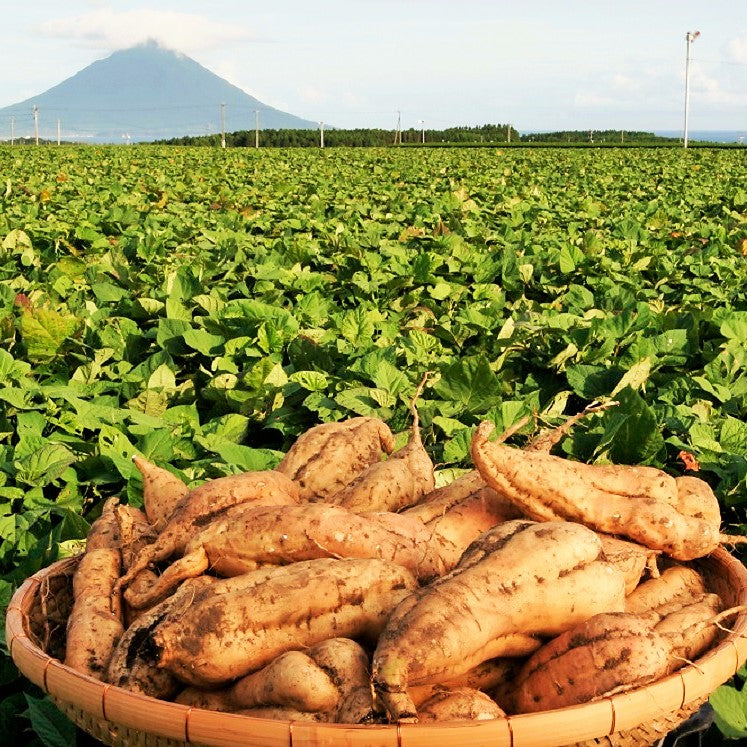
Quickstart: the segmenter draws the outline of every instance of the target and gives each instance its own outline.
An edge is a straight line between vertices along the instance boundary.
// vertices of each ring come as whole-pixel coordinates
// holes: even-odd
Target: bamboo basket
[[[713,647],[693,663],[651,685],[579,706],[487,721],[389,725],[347,725],[261,719],[194,708],[139,695],[83,675],[60,663],[64,655],[64,626],[72,603],[71,584],[77,557],[59,561],[26,580],[12,598],[6,617],[6,642],[14,663],[28,679],[40,687],[73,722],[100,741],[111,746],[176,747],[180,745],[207,745],[211,747],[430,747],[447,744],[451,747],[555,747],[597,745],[619,747],[652,745],[694,713],[714,689],[729,679],[747,658],[747,613],[739,614]],[[747,568],[721,547],[698,564],[712,590],[721,595],[726,606],[747,605]]]

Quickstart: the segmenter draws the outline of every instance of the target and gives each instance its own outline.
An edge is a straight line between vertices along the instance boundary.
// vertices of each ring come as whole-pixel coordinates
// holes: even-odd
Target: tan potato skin
[[[515,657],[504,657],[491,659],[478,665],[464,674],[433,684],[410,687],[408,692],[418,710],[420,717],[420,705],[442,690],[453,690],[459,688],[468,688],[485,692],[491,695],[492,699],[500,703],[493,693],[503,687],[511,687],[512,681],[518,673],[524,658],[540,648],[545,641],[539,637],[528,639],[526,650],[524,654],[519,654]]]
[[[674,601],[692,601],[706,593],[706,584],[699,572],[692,567],[678,564],[664,569],[658,578],[649,579],[640,584],[627,596],[625,605],[626,611],[634,613],[641,613],[655,610]]]
[[[113,593],[121,568],[120,536],[116,513],[118,503],[116,499],[110,499],[105,503],[101,515],[92,525],[87,538],[86,549],[79,561],[73,577],[73,605],[66,627],[66,646],[64,663],[80,672],[99,679],[103,677],[115,646],[124,631],[122,606],[119,596]]]
[[[531,713],[584,703],[615,692],[622,687],[631,688],[654,681],[667,673],[671,655],[671,649],[665,637],[656,633],[649,621],[628,613],[597,615],[558,636],[531,656],[517,678],[514,695],[516,712]]]
[[[338,506],[308,503],[288,506],[269,506],[243,505],[227,511],[224,517],[213,521],[196,535],[187,545],[184,556],[168,566],[161,576],[142,590],[129,587],[123,595],[133,608],[147,607],[165,597],[184,579],[202,574],[208,569],[224,577],[237,576],[267,565],[285,565],[302,560],[322,558],[378,558],[399,564],[412,571],[422,582],[446,572],[443,543],[420,520],[393,513],[371,513],[360,515]]]
[[[116,510],[116,517],[118,522],[121,541],[122,567],[125,571],[130,567],[143,547],[152,543],[156,539],[158,534],[155,528],[151,524],[143,511],[128,505],[117,505]]]
[[[169,613],[180,614],[190,606],[203,589],[214,583],[215,579],[204,576],[187,581],[170,597],[141,615],[131,623],[115,648],[107,669],[106,681],[130,691],[158,698],[167,698],[173,696],[179,688],[178,682],[170,672],[157,668],[154,660],[141,649],[141,643],[146,637],[147,632],[161,619]]]
[[[424,723],[450,721],[472,721],[487,720],[506,717],[505,712],[485,693],[476,689],[465,687],[450,689],[435,693],[418,708],[418,722]]]
[[[488,483],[516,503],[525,515],[538,521],[565,520],[582,523],[597,531],[629,538],[653,550],[659,550],[676,559],[686,561],[706,555],[720,545],[720,521],[716,522],[712,511],[703,512],[689,496],[693,493],[692,483],[685,482],[682,497],[678,496],[679,484],[672,476],[654,468],[642,466],[583,464],[542,452],[520,450],[487,439],[495,426],[485,420],[474,434],[471,449],[473,462]],[[701,496],[708,495],[708,504],[716,500],[704,482],[698,491]]]
[[[242,678],[232,687],[231,698],[241,708],[270,705],[275,705],[302,711],[331,711],[339,702],[339,691],[332,680],[314,661],[308,654],[295,650],[282,653],[263,669]]]
[[[704,594],[700,599],[671,602],[654,610],[635,614],[630,612],[596,615],[552,640],[530,657],[516,678],[514,694],[515,709],[523,713],[571,706],[632,689],[656,680],[676,670],[708,649],[717,637],[718,629],[708,622],[720,611],[721,601],[716,594]]]
[[[320,424],[311,428],[299,436],[275,469],[298,483],[301,501],[325,501],[345,487],[361,472],[381,459],[383,453],[390,454],[394,447],[394,437],[388,426],[380,419],[368,417],[355,417],[344,421]]]
[[[686,660],[693,660],[713,645],[718,638],[719,630],[715,625],[707,624],[722,610],[722,603],[719,595],[707,593],[693,600],[682,600],[657,608],[656,613],[660,619],[653,627],[656,632],[667,637],[672,647],[674,657],[670,667],[672,671],[680,667]]]
[[[354,512],[381,511],[397,511],[415,504],[426,494],[434,489],[434,466],[422,443],[417,420],[415,421],[408,444],[383,461],[375,462],[361,472],[347,485],[328,499],[331,503],[342,506]]]
[[[280,507],[264,506],[247,506],[224,519],[214,521],[194,538],[187,546],[187,553],[201,547],[205,549],[212,569],[221,575],[232,576],[252,570],[263,565],[285,565],[296,561],[327,557],[348,558],[377,558],[398,563],[419,575],[421,565],[424,576],[431,577],[443,570],[437,561],[429,564],[426,549],[431,534],[421,521],[392,513],[376,513],[358,514],[339,506],[319,503]]]
[[[238,504],[252,502],[258,505],[275,505],[294,504],[298,502],[298,486],[281,473],[270,469],[213,479],[193,489],[177,504],[164,528],[153,543],[144,547],[133,561],[131,566],[118,582],[115,591],[119,592],[126,588],[138,573],[154,563],[182,553],[193,534],[222,512]]]
[[[162,530],[179,501],[189,492],[189,488],[178,476],[138,455],[132,457],[133,462],[143,478],[143,501],[145,513],[149,522],[158,531]]]
[[[414,705],[407,693],[407,687],[435,682],[464,673],[484,660],[511,654],[512,647],[534,635],[555,635],[598,612],[623,610],[624,601],[624,575],[601,558],[601,542],[594,532],[578,524],[567,522],[536,522],[515,520],[504,523],[485,533],[466,551],[457,567],[449,574],[416,591],[395,609],[380,637],[373,659],[372,670],[374,687],[394,720],[407,720],[416,717]]]
[[[466,501],[474,499],[480,500],[492,514],[499,518],[495,523],[521,517],[519,509],[511,502],[489,486],[477,470],[470,470],[449,484],[435,489],[424,495],[422,499],[415,505],[406,509],[402,513],[420,518],[424,523],[429,523],[445,516],[451,509],[455,509]]]
[[[229,712],[250,708],[269,706],[306,712],[324,711],[330,714],[328,720],[334,720],[333,715],[341,705],[343,699],[356,688],[368,686],[368,658],[362,647],[352,639],[334,638],[302,651],[289,651],[279,656],[265,667],[238,680],[231,685],[216,690],[188,687],[175,698],[175,702],[201,708]]]
[[[296,562],[295,564],[267,569],[267,581],[252,586],[248,591],[220,593],[221,584],[237,584],[241,577],[217,581],[210,593],[179,616],[162,621],[151,633],[160,666],[168,669],[185,682],[196,685],[219,685],[257,670],[285,651],[313,645],[333,636],[355,637],[377,636],[395,605],[416,587],[415,577],[401,566],[376,559],[324,559]]]
[[[120,572],[119,551],[103,548],[86,551],[80,560],[74,576],[74,606],[67,623],[65,664],[80,672],[99,679],[103,677],[116,644],[124,632],[121,610],[112,610],[111,593]]]
[[[647,569],[658,574],[658,569],[656,564],[657,552],[644,547],[637,543],[599,533],[605,558],[625,573],[626,583],[626,595],[630,594],[637,588],[644,573]]]

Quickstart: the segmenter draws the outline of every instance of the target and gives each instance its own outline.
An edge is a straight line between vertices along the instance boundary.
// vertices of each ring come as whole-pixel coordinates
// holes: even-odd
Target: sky
[[[620,2],[567,0],[269,0],[162,1],[130,0],[35,0],[29,3],[0,0],[0,108],[39,94],[100,58],[150,39],[185,54],[268,105],[333,127],[393,127],[441,129],[452,126],[511,123],[520,132],[559,130],[682,130],[684,126],[687,32],[701,32],[690,46],[689,129],[747,131],[747,3],[730,0],[624,0]],[[254,123],[236,123],[235,129],[250,128]]]

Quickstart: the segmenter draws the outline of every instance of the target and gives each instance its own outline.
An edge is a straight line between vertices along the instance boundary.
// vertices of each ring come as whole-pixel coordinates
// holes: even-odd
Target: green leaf
[[[723,336],[729,339],[734,339],[744,344],[747,344],[747,311],[732,311],[722,317],[720,331]]]
[[[281,460],[282,454],[266,449],[257,449],[238,444],[229,443],[224,441],[215,445],[212,450],[220,456],[225,462],[238,468],[243,471],[256,471],[273,469]]]
[[[139,444],[142,455],[152,462],[159,463],[170,462],[174,455],[174,437],[171,431],[164,428],[158,428],[147,431]]]
[[[26,232],[20,229],[12,229],[5,237],[2,244],[3,249],[16,252],[25,250],[32,247],[32,243],[30,238]]]
[[[36,698],[28,694],[24,694],[28,708],[28,715],[33,729],[46,747],[69,747],[76,743],[76,729],[74,724],[56,708],[49,698]]]
[[[659,428],[656,415],[636,391],[628,387],[618,392],[617,399],[620,405],[608,411],[605,430],[598,448],[598,453],[606,452],[613,463],[626,464],[636,464],[650,462],[664,446],[664,440]]]
[[[727,451],[747,457],[747,423],[731,416],[727,416],[721,426],[720,439],[721,446]]]
[[[328,378],[324,373],[313,371],[297,371],[289,376],[289,381],[298,384],[305,389],[311,392],[325,392],[329,384]]]
[[[490,409],[499,399],[500,384],[487,359],[482,356],[461,359],[441,370],[441,377],[434,387],[435,393],[443,399],[454,402],[459,408],[468,412],[483,413]]]
[[[363,416],[380,417],[387,420],[391,413],[385,410],[383,412],[377,399],[372,396],[373,390],[368,388],[360,387],[354,387],[345,390],[336,395],[335,400],[342,407],[353,412],[357,415]]]
[[[356,345],[360,345],[366,348],[371,345],[375,330],[375,327],[370,313],[359,308],[353,310],[344,314],[340,324],[340,334],[348,341]]]
[[[204,330],[191,328],[184,332],[183,339],[186,345],[208,357],[213,357],[219,355],[225,342],[225,337],[212,334]]]
[[[233,413],[227,415],[212,419],[205,424],[202,429],[203,436],[213,443],[224,441],[235,443],[240,443],[246,435],[250,421],[246,416]]]
[[[601,397],[609,395],[623,376],[620,370],[611,367],[580,364],[567,367],[566,372],[567,381],[574,393],[586,400],[592,401]]]
[[[60,478],[67,468],[77,460],[75,454],[62,444],[48,442],[44,442],[30,454],[15,462],[16,472],[16,479],[23,483],[33,486],[41,486],[49,484]]]
[[[747,738],[747,694],[744,689],[740,691],[729,685],[722,685],[712,692],[708,700],[714,711],[714,720],[721,733],[728,739],[742,739]]]

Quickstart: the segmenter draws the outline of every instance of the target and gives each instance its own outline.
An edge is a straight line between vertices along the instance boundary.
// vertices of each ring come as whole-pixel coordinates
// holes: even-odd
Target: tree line
[[[440,130],[411,128],[399,130],[368,128],[347,129],[333,128],[323,130],[324,145],[331,147],[383,147],[397,144],[448,143],[497,143],[518,142],[522,136],[510,125],[503,124],[478,126],[453,127]],[[263,147],[320,147],[322,134],[319,129],[261,129],[258,134],[259,144]],[[219,133],[199,136],[187,136],[156,141],[160,144],[198,146],[220,146],[222,137]],[[253,130],[242,130],[225,134],[226,147],[254,147],[257,140],[257,132]]]

